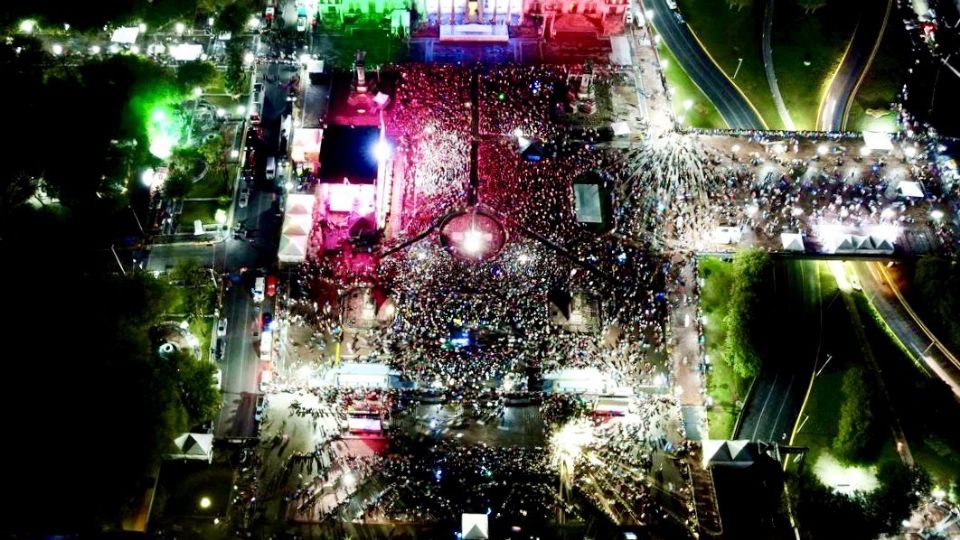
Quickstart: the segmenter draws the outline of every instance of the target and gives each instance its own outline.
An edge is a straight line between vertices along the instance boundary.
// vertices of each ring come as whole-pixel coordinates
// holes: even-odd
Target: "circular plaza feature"
[[[440,228],[440,241],[442,246],[455,256],[462,259],[473,261],[487,260],[495,256],[502,250],[507,238],[506,231],[497,219],[481,210],[472,209],[464,212],[455,214],[446,219]]]

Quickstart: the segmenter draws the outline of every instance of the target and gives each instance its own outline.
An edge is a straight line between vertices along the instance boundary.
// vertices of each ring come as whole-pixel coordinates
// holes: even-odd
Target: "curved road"
[[[765,6],[763,27],[762,28],[762,55],[765,73],[778,114],[785,128],[791,131],[796,130],[795,125],[784,102],[782,95],[780,91],[774,68],[772,56],[772,33],[774,6],[774,0],[767,0]]]
[[[858,88],[867,73],[882,39],[893,4],[893,0],[866,0],[859,20],[839,66],[832,79],[827,92],[822,98],[818,112],[817,129],[823,131],[839,131],[845,129],[850,106]]]
[[[699,87],[715,106],[730,128],[739,129],[756,129],[765,128],[764,124],[743,95],[711,59],[692,33],[687,25],[679,22],[664,0],[643,0],[644,7],[654,13],[652,23],[689,77]]]

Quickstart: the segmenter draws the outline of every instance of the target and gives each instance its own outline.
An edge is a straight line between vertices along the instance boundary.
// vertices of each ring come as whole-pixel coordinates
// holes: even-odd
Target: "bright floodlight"
[[[212,503],[209,497],[204,496],[200,499],[199,504],[200,508],[205,509],[209,508],[210,507]]]
[[[694,103],[693,99],[688,99],[683,102],[683,106],[685,110],[689,110],[693,107]]]
[[[230,153],[231,158],[235,159],[239,157],[239,151],[235,149],[232,149]]]
[[[57,56],[61,55],[63,53],[63,49],[62,45],[58,44],[54,44],[51,49],[53,54]]]
[[[178,34],[183,34],[185,31],[185,24],[181,22],[177,22],[176,24],[175,22],[175,32]]]
[[[36,25],[35,21],[31,19],[25,19],[19,23],[19,30],[24,33],[28,34],[32,33],[35,29]]]
[[[141,174],[141,179],[143,184],[148,187],[152,187],[155,179],[155,171],[149,168],[144,170]]]
[[[847,276],[847,271],[842,261],[832,260],[827,262],[827,265],[835,279],[838,287],[842,291],[848,291],[852,290],[851,282]]]
[[[222,225],[226,223],[227,217],[226,212],[222,209],[217,209],[215,213],[215,220],[218,224]]]
[[[225,116],[226,114],[226,110],[223,108],[218,108],[216,111],[216,116],[221,118]]]
[[[147,26],[145,23],[141,23],[137,26],[141,34],[142,33],[146,32],[147,28]]]
[[[350,472],[348,472],[342,476],[342,480],[345,486],[350,487],[354,486],[356,483],[356,477]]]
[[[244,56],[244,63],[247,65],[253,64],[255,57],[253,52],[246,52]]]
[[[377,160],[381,162],[385,161],[390,158],[391,152],[391,148],[389,144],[384,139],[380,139],[375,145],[373,149],[373,153]]]
[[[818,459],[814,466],[814,473],[821,481],[825,485],[837,492],[849,495],[858,491],[868,493],[876,489],[879,485],[877,478],[877,467],[845,466],[828,453],[823,453]]]
[[[471,228],[464,233],[462,244],[463,250],[470,255],[477,255],[483,251],[486,243],[483,234],[478,230]]]
[[[665,58],[661,60],[661,66],[662,70],[666,70],[669,66],[669,62],[667,58],[666,60]],[[656,36],[659,37],[659,34]]]
[[[63,23],[64,31],[69,31],[71,27],[72,26],[68,23]]]
[[[200,97],[203,93],[203,89],[200,87],[194,87],[193,90],[193,95],[196,97]]]
[[[236,113],[239,115],[243,115],[246,111],[246,107],[242,105],[238,105],[236,108]]]
[[[930,216],[933,220],[938,221],[944,218],[944,212],[939,209],[935,209],[930,212]]]
[[[256,17],[251,17],[251,18],[248,22],[248,27],[253,30],[258,28],[260,24],[260,20]]]
[[[90,47],[90,54],[96,55],[101,53],[101,47],[97,45],[94,45]]]
[[[829,151],[829,147],[825,144],[822,144],[818,145],[817,150],[818,155],[826,155]]]

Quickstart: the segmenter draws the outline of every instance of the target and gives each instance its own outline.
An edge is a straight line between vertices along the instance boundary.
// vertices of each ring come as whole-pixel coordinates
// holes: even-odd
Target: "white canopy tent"
[[[702,464],[704,468],[719,465],[743,468],[748,467],[754,463],[757,451],[753,443],[748,440],[708,440],[703,440]]]
[[[549,372],[544,375],[544,388],[557,393],[582,393],[601,394],[606,393],[607,388],[613,386],[613,380],[595,368],[569,368],[561,370]]]
[[[901,196],[909,198],[924,198],[924,193],[920,183],[913,181],[901,181],[897,188],[898,191]]]
[[[172,459],[182,459],[205,460],[212,463],[213,453],[213,434],[203,433],[184,433],[174,440],[177,451],[167,456]]]
[[[278,252],[278,258],[280,262],[289,263],[301,262],[306,258],[308,237],[304,235],[292,235],[294,236],[282,235]]]
[[[111,35],[111,42],[123,44],[134,44],[136,41],[140,31],[138,26],[131,27],[120,27],[114,30]]]
[[[482,514],[462,513],[462,518],[461,537],[465,540],[485,540],[489,538],[488,514]]]
[[[286,216],[282,229],[282,234],[292,236],[309,236],[312,230],[312,217],[304,214],[295,214]]]
[[[631,132],[629,125],[626,121],[620,121],[618,122],[613,122],[610,126],[613,131],[614,136],[628,136]]]
[[[286,212],[287,215],[296,214],[304,214],[312,216],[312,212],[316,199],[314,195],[310,194],[289,194],[287,197]]]
[[[872,151],[874,150],[883,151],[891,151],[893,147],[890,133],[866,131],[862,133],[865,146]]]
[[[174,60],[186,62],[189,61],[194,61],[200,58],[203,53],[203,46],[199,44],[187,43],[180,43],[169,47],[169,53]]]
[[[804,252],[805,248],[802,235],[795,233],[781,233],[781,240],[783,251],[800,252]]]

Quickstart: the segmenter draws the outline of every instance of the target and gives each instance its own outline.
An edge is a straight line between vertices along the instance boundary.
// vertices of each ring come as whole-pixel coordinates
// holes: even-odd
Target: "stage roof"
[[[599,185],[591,183],[592,184],[574,184],[575,206],[575,211],[578,221],[589,223],[602,223],[603,221],[599,189]]]
[[[353,127],[340,125],[331,125],[324,132],[320,152],[320,181],[327,183],[341,183],[345,178],[352,184],[373,184],[377,180],[378,163],[374,153],[375,146],[379,140],[379,128],[368,126]]]

